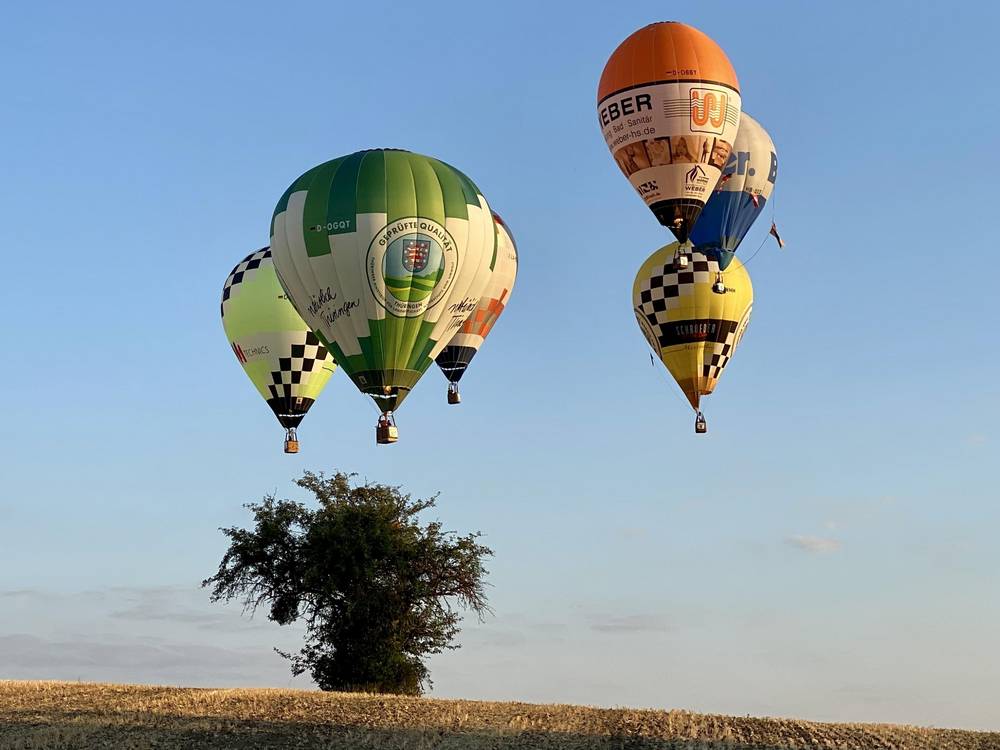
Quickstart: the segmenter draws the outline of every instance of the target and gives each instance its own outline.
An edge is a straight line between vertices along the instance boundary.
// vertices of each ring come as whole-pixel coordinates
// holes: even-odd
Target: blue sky
[[[432,661],[436,695],[1000,728],[997,457],[1000,372],[991,241],[983,235],[993,210],[998,10],[990,4],[704,3],[671,6],[639,1],[627,4],[395,5],[306,3],[22,4],[7,12],[0,33],[4,112],[0,161],[6,266],[0,358],[8,396],[0,439],[0,677],[92,679],[208,685],[294,685],[271,646],[294,647],[298,635],[208,604],[196,584],[213,571],[226,547],[217,527],[248,522],[241,505],[273,489],[284,495],[303,469],[346,469],[423,494],[441,491],[438,515],[456,530],[481,529],[497,554],[490,568],[495,619],[465,629],[462,649]],[[375,447],[372,408],[339,374],[302,426],[300,456],[281,454],[281,431],[232,356],[217,315],[222,284],[235,262],[265,243],[273,205],[289,182],[315,163],[365,147],[406,147],[454,163],[478,183],[518,240],[521,266],[511,303],[464,381],[462,407],[445,406],[445,379],[431,370],[399,414],[400,444]],[[774,203],[786,250],[767,243],[749,265],[755,288],[755,319],[706,410],[711,433],[693,436],[690,412],[661,368],[653,368],[629,304],[632,276],[650,252],[669,240],[617,170],[600,134],[594,108],[597,81],[607,56],[633,29],[669,17],[698,26],[725,47],[740,77],[745,107],[773,135],[781,162]],[[756,249],[767,227],[757,226],[743,245]]]

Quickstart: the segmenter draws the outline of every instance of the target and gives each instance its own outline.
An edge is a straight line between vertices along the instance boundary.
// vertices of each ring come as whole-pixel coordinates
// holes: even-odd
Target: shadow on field
[[[117,750],[268,750],[272,749],[379,750],[588,750],[592,749],[612,750],[708,750],[771,750],[771,746],[751,745],[720,740],[663,739],[615,734],[600,736],[558,732],[523,730],[475,730],[362,728],[357,726],[222,719],[215,717],[124,716],[117,720],[112,716],[84,711],[46,712],[43,717],[25,709],[20,716],[8,716],[0,729],[0,750],[80,749],[113,748]]]

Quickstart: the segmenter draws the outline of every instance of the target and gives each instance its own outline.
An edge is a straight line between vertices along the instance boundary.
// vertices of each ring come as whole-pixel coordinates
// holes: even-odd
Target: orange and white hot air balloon
[[[740,123],[741,99],[738,80],[729,59],[717,43],[699,30],[678,22],[659,22],[636,31],[618,46],[604,68],[598,90],[598,116],[604,138],[618,165],[662,225],[669,228],[681,244],[679,259],[684,266],[690,248],[688,237],[725,166]]]

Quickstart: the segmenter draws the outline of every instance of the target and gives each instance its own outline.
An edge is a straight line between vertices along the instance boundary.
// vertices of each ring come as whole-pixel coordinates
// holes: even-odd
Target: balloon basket
[[[380,417],[376,427],[376,443],[381,445],[394,443],[398,441],[398,430],[390,413],[386,413]]]
[[[299,451],[299,443],[296,432],[294,428],[288,428],[286,431],[286,438],[284,444],[284,452],[287,454],[297,454]]]
[[[376,430],[377,444],[390,444],[398,441],[398,428],[392,425],[385,426],[378,426]]]
[[[700,411],[697,414],[695,424],[695,434],[703,434],[707,433],[707,423],[704,417]]]
[[[451,405],[456,405],[461,403],[461,397],[456,383],[451,383],[448,388],[447,397],[447,403]]]

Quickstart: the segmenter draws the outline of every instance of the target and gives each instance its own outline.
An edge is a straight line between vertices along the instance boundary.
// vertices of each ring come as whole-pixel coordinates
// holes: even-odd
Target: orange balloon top
[[[716,42],[699,30],[682,23],[670,21],[651,24],[635,32],[622,42],[610,57],[602,74],[598,90],[598,102],[619,91],[641,85],[659,82],[690,81],[709,81],[726,85],[738,92],[740,88],[736,74],[726,54]]]

